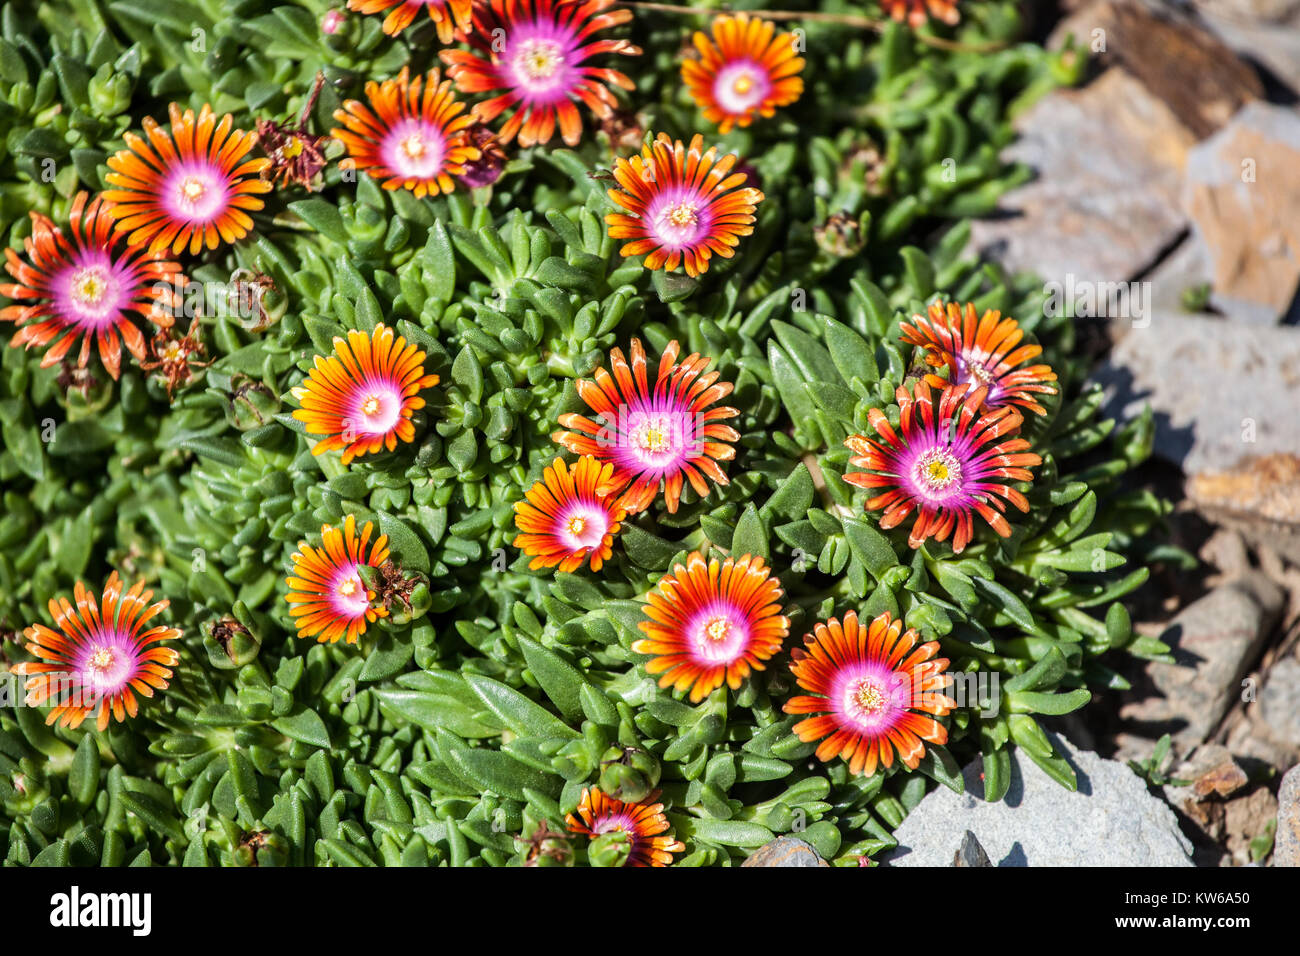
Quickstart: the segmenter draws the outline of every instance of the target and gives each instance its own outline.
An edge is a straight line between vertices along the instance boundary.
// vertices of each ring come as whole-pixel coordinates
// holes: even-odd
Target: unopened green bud
[[[219,669],[234,669],[250,663],[257,658],[260,648],[260,636],[233,618],[224,618],[205,622],[202,629],[204,635],[203,642],[211,664]]]
[[[130,104],[133,90],[133,83],[131,77],[123,73],[113,73],[109,64],[103,64],[89,82],[88,91],[90,105],[97,115],[104,117],[114,116],[126,110]]]
[[[432,596],[426,581],[419,581],[405,597],[406,604],[399,600],[394,602],[390,616],[393,623],[399,625],[407,624],[424,616],[430,609],[432,605]]]
[[[266,385],[241,375],[236,375],[232,380],[233,390],[227,397],[226,415],[228,422],[240,431],[246,431],[266,425],[281,408],[280,398]]]
[[[615,746],[606,751],[601,761],[601,772],[599,784],[602,791],[614,798],[628,802],[641,802],[651,794],[659,781],[661,770],[658,760],[651,754],[638,748]]]
[[[620,830],[613,830],[593,838],[588,849],[588,858],[591,865],[601,867],[620,867],[626,865],[632,849],[632,838],[627,832]]]
[[[818,246],[828,254],[841,258],[849,258],[861,252],[866,243],[866,233],[865,222],[859,221],[844,213],[836,213],[831,216],[821,225],[815,228],[814,235]]]
[[[233,853],[236,864],[243,867],[284,866],[289,856],[283,840],[275,833],[267,831],[255,831],[243,834]]]

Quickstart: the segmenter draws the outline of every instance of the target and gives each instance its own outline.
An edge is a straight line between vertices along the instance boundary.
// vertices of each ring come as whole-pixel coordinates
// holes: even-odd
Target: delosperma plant
[[[67,0],[0,14],[0,223],[7,245],[0,373],[0,626],[7,699],[0,713],[0,793],[7,864],[731,865],[780,834],[796,834],[837,865],[870,862],[929,786],[960,786],[960,766],[981,759],[987,800],[1006,794],[1012,749],[1074,787],[1039,720],[1087,706],[1094,689],[1122,687],[1125,655],[1161,656],[1164,646],[1132,633],[1123,603],[1165,552],[1150,537],[1166,506],[1125,477],[1149,452],[1152,422],[1101,420],[1072,322],[1044,310],[1042,288],[967,257],[968,223],[1026,174],[998,159],[1019,107],[1080,72],[1078,54],[1022,44],[1013,3],[889,2],[872,19],[851,3],[799,3],[822,18],[650,8],[607,0],[458,0],[420,5],[363,0]]]

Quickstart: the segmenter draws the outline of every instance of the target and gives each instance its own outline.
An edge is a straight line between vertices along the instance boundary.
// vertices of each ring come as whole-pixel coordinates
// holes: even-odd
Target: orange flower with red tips
[[[628,836],[631,845],[625,867],[665,867],[673,862],[673,854],[681,852],[686,848],[668,832],[670,827],[657,791],[651,794],[645,803],[629,803],[607,796],[598,788],[584,788],[576,814],[567,814],[566,823],[570,831],[594,838],[610,832],[620,831]]]
[[[371,334],[355,330],[333,340],[334,352],[328,357],[316,355],[314,366],[304,383],[291,391],[301,406],[292,417],[305,423],[307,434],[328,436],[313,444],[313,455],[342,448],[342,463],[348,465],[356,456],[395,449],[398,441],[411,442],[415,436],[412,414],[427,404],[417,393],[439,383],[439,375],[424,373],[425,353],[381,323]]]
[[[949,367],[951,383],[988,387],[984,407],[993,408],[1012,403],[1043,416],[1045,409],[1034,398],[1035,393],[1055,394],[1056,373],[1046,364],[1024,366],[1028,362],[1043,352],[1039,345],[1019,345],[1024,335],[1017,321],[994,310],[987,310],[978,320],[974,304],[936,303],[930,305],[927,316],[913,315],[912,324],[901,324],[903,342],[926,349],[926,361],[934,368]],[[950,383],[937,375],[930,374],[925,377],[928,384],[941,389]]]
[[[606,490],[612,480],[613,466],[585,455],[570,469],[560,457],[544,470],[544,479],[536,483],[525,494],[525,500],[515,503],[516,525],[520,532],[512,543],[532,558],[530,569],[558,566],[560,571],[573,572],[587,560],[592,571],[598,571],[612,554],[612,539],[619,531],[626,512],[618,498]]]
[[[749,555],[706,562],[700,552],[691,552],[685,566],[679,564],[659,581],[658,591],[650,594],[644,612],[649,619],[638,626],[648,636],[631,644],[635,653],[653,655],[646,666],[647,674],[662,674],[658,685],[680,692],[690,689],[691,702],[701,701],[725,682],[735,691],[753,671],[765,669],[765,662],[778,653],[789,630],[789,619],[780,613],[783,590],[759,557]]]
[[[825,763],[840,755],[849,762],[852,774],[872,775],[879,766],[891,768],[895,753],[909,769],[915,769],[925,753],[924,742],[941,745],[947,742],[947,729],[934,718],[950,713],[957,703],[941,693],[949,681],[943,674],[949,661],[935,657],[940,645],[937,641],[921,643],[914,628],[902,633],[902,620],[893,621],[887,611],[863,627],[854,611],[849,611],[842,624],[835,618],[817,625],[805,639],[806,649],[793,649],[791,669],[800,687],[811,694],[792,697],[783,707],[787,714],[814,714],[794,725],[794,732],[802,742],[821,741],[815,755]]]
[[[746,13],[715,17],[711,27],[712,38],[698,31],[692,36],[699,58],[683,60],[681,75],[690,94],[709,121],[719,124],[719,133],[726,134],[735,126],[748,127],[756,116],[772,117],[777,109],[796,102],[803,92],[803,80],[798,76],[805,62],[798,54],[798,37],[793,33],[777,34],[774,23],[750,18]]]
[[[901,22],[905,21],[914,28],[922,27],[930,17],[949,25],[954,25],[959,22],[958,0],[881,0],[882,10],[896,21]]]
[[[621,189],[609,189],[610,198],[628,212],[606,215],[610,238],[631,240],[619,249],[623,257],[646,255],[645,266],[652,270],[665,269],[672,272],[681,263],[690,277],[707,272],[712,254],[731,259],[741,237],[752,234],[757,204],[765,198],[760,190],[745,186],[747,175],[731,172],[738,158],[732,153],[718,159],[716,146],[703,152],[703,138],[696,134],[688,147],[662,133],[638,155],[617,161],[612,173]]]
[[[77,341],[82,341],[77,366],[86,367],[93,341],[104,366],[115,380],[119,377],[123,342],[130,354],[141,360],[146,356],[145,338],[132,319],[132,313],[166,329],[174,320],[171,310],[180,302],[176,289],[185,283],[178,265],[160,253],[152,254],[138,247],[130,247],[113,234],[114,220],[98,196],[87,205],[88,193],[77,193],[70,212],[70,236],[59,230],[48,217],[32,211],[33,234],[23,242],[29,263],[7,248],[6,269],[16,282],[0,285],[0,294],[17,302],[0,310],[0,319],[16,322],[19,327],[10,344],[30,348],[54,343],[41,359],[44,369],[61,361]]]
[[[678,364],[679,342],[671,341],[661,357],[652,390],[648,381],[646,359],[641,342],[634,338],[631,345],[631,364],[617,347],[611,351],[612,376],[602,368],[595,371],[595,381],[577,380],[576,391],[596,415],[596,421],[574,413],[560,415],[559,424],[572,431],[555,431],[552,439],[576,454],[592,456],[615,466],[609,491],[624,491],[621,502],[630,514],[648,508],[662,484],[669,512],[676,513],[686,479],[701,498],[709,492],[706,476],[722,486],[729,480],[716,462],[734,459],[735,449],[727,443],[739,440],[740,434],[720,421],[736,417],[740,411],[731,407],[708,407],[732,393],[732,383],[718,382],[718,372],[703,374],[710,360],[694,353]]]
[[[333,116],[342,126],[331,131],[345,146],[349,155],[340,166],[365,171],[387,190],[408,189],[418,198],[452,192],[456,186],[453,178],[465,172],[466,164],[480,158],[482,153],[464,134],[474,121],[464,104],[455,99],[449,80],[443,81],[436,69],[412,79],[406,66],[396,78],[379,83],[371,81],[364,86],[369,105],[350,99]]]
[[[48,607],[58,632],[37,623],[26,629],[27,650],[39,659],[14,665],[11,672],[28,677],[26,703],[32,707],[55,701],[46,719],[47,724],[59,723],[70,728],[79,727],[88,716],[95,715],[97,729],[105,730],[111,718],[120,721],[137,715],[139,707],[136,694],[151,698],[156,690],[166,689],[179,656],[175,649],[155,645],[180,637],[180,629],[159,625],[144,629],[144,624],[169,606],[167,600],[149,604],[154,592],[145,590],[141,579],[124,594],[119,574],[112,572],[105,585],[101,602],[78,581],[74,588],[75,606],[65,598],[50,599]]]
[[[884,510],[879,522],[882,529],[894,528],[915,512],[916,518],[909,536],[909,546],[917,549],[929,537],[945,542],[951,534],[953,553],[960,553],[973,537],[973,512],[981,515],[999,536],[1008,537],[1012,531],[1003,514],[1006,499],[1024,513],[1030,508],[1026,497],[1006,482],[1033,480],[1027,467],[1041,464],[1041,456],[1028,452],[1029,442],[1016,436],[1024,419],[1011,405],[980,414],[987,393],[983,387],[970,391],[964,384],[944,387],[937,404],[926,381],[918,381],[912,395],[900,386],[895,393],[900,409],[900,428],[897,433],[879,409],[869,410],[868,420],[878,439],[853,434],[844,442],[854,453],[849,462],[872,471],[845,473],[845,482],[880,493],[866,502],[866,511]]]
[[[472,28],[471,11],[474,0],[348,0],[348,9],[364,14],[375,14],[388,12],[381,29],[389,36],[396,36],[412,24],[423,8],[434,22],[440,42],[446,44],[451,43],[457,30],[468,31]]]
[[[481,122],[490,122],[513,106],[514,110],[497,135],[506,144],[517,137],[520,147],[549,143],[558,127],[565,143],[573,147],[581,140],[582,122],[575,103],[582,102],[600,119],[608,118],[619,103],[606,84],[632,90],[635,84],[621,71],[587,65],[592,58],[606,54],[636,55],[642,51],[624,39],[596,39],[596,33],[627,22],[633,17],[629,10],[609,10],[616,0],[483,0],[474,6],[474,33],[466,39],[473,50],[444,50],[440,54],[461,93],[496,93],[493,97],[476,105],[474,113]]]
[[[216,249],[221,242],[232,243],[246,236],[254,225],[249,213],[263,209],[264,202],[256,196],[270,191],[273,185],[258,176],[272,163],[269,158],[244,159],[256,143],[255,134],[233,129],[233,118],[228,114],[218,122],[207,103],[196,115],[172,102],[169,106],[171,136],[148,116],[143,121],[145,140],[128,131],[124,137],[127,147],[109,158],[105,181],[113,187],[103,193],[119,234],[127,234],[131,246],[148,244],[151,254],[170,246],[176,255],[187,247],[193,256],[203,248]]]
[[[291,590],[285,595],[300,638],[315,637],[318,643],[335,643],[341,639],[353,645],[366,630],[368,623],[389,615],[385,607],[372,605],[376,593],[368,588],[358,572],[361,566],[381,567],[389,558],[388,537],[382,534],[370,545],[373,523],[367,522],[357,536],[355,516],[348,515],[340,529],[324,525],[321,531],[321,546],[315,549],[303,541],[292,557],[293,571],[286,583]]]

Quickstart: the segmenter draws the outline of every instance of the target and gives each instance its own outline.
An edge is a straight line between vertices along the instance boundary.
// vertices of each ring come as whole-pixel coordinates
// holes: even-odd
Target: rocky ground
[[[1149,402],[1156,415],[1155,459],[1144,476],[1158,492],[1178,503],[1171,520],[1172,543],[1200,556],[1200,569],[1154,575],[1134,620],[1173,648],[1175,663],[1131,668],[1132,690],[1105,696],[1058,727],[1060,744],[1080,775],[1079,793],[1067,793],[1024,760],[1005,804],[984,804],[977,778],[964,796],[942,789],[927,796],[900,827],[890,865],[1300,865],[1300,412],[1300,0],[1066,0],[1055,9],[1044,3],[1038,28],[1053,47],[1071,43],[1094,64],[1086,85],[1050,94],[1019,117],[1020,138],[1007,155],[1033,168],[1035,179],[1003,199],[1003,215],[975,224],[973,244],[987,258],[1058,284],[1082,322],[1096,323],[1097,379],[1106,389],[1111,414],[1130,417]],[[810,848],[788,838],[749,861],[753,865],[817,865]]]

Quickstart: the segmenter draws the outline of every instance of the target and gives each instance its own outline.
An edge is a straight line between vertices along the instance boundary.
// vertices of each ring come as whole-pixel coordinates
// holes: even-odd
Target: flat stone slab
[[[1028,758],[1013,751],[1011,785],[1003,802],[985,803],[980,760],[965,768],[965,793],[957,794],[943,786],[926,796],[894,833],[900,845],[882,859],[887,865],[951,867],[968,829],[987,853],[994,866],[1191,867],[1192,846],[1180,830],[1175,813],[1161,800],[1152,794],[1128,766],[1073,747],[1055,735],[1051,741],[1077,772],[1079,790],[1070,792],[1048,776]]]
[[[1187,223],[1180,201],[1182,170],[1195,137],[1170,109],[1123,68],[1111,68],[1087,87],[1052,92],[1016,119],[1018,139],[1002,154],[1007,161],[1024,163],[1035,171],[1035,179],[1005,195],[999,204],[1002,217],[972,222],[972,245],[977,252],[1002,264],[1012,272],[1033,272],[1046,281],[1065,281],[1067,276],[1091,284],[1126,281],[1150,266],[1185,230]],[[1085,149],[1080,146],[1080,130],[1105,130],[1104,134],[1089,138]]]
[[[1125,706],[1121,711],[1123,718],[1149,723],[1168,730],[1179,747],[1190,748],[1206,740],[1243,692],[1241,681],[1251,669],[1283,608],[1286,593],[1263,573],[1252,571],[1223,584],[1184,608],[1171,621],[1159,638],[1170,647],[1175,663],[1150,662],[1146,672],[1161,696],[1153,696]]]
[[[1300,400],[1300,328],[1230,321],[1217,317],[1154,311],[1143,325],[1130,327],[1092,377],[1109,391],[1106,413],[1128,421],[1150,403],[1156,415],[1155,454],[1191,473],[1227,470],[1245,456],[1293,452],[1300,448],[1300,417],[1295,410]]]

